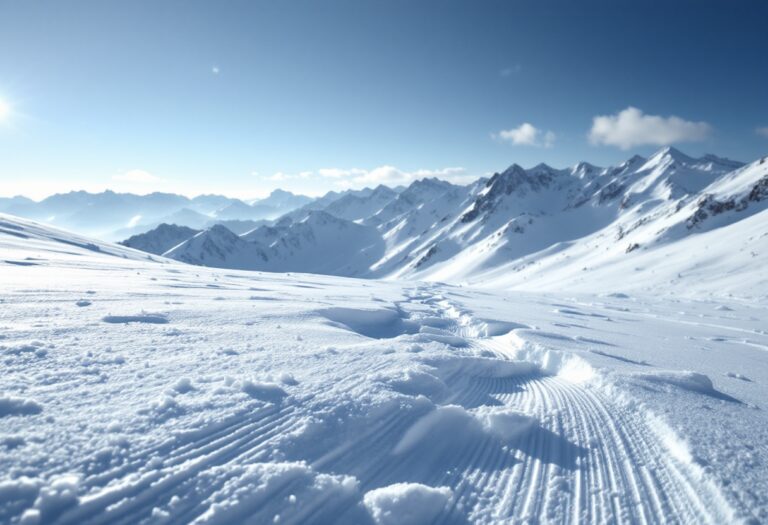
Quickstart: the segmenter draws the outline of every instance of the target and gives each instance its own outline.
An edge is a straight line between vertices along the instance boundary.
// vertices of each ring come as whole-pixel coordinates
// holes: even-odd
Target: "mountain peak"
[[[666,158],[681,162],[689,162],[693,160],[693,159],[679,150],[671,146],[665,146],[652,155],[648,160],[657,159],[662,159]]]
[[[550,173],[557,171],[556,169],[549,165],[543,162],[541,162],[530,169],[529,171],[533,173],[541,172],[545,172]]]
[[[210,227],[206,232],[211,235],[223,237],[227,238],[234,237],[238,237],[233,232],[221,224],[217,223]]]
[[[524,174],[526,173],[524,168],[518,164],[514,163],[511,165],[505,170],[501,173],[502,177],[503,175],[512,174]]]

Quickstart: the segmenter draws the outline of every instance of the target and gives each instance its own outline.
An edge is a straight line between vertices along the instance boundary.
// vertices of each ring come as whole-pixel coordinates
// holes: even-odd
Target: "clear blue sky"
[[[137,191],[213,192],[245,197],[260,195],[278,186],[311,194],[378,181],[394,182],[433,172],[462,180],[499,170],[514,162],[527,166],[543,161],[558,167],[585,160],[604,166],[672,142],[688,154],[715,153],[748,162],[768,152],[768,89],[768,1],[591,2],[406,0],[244,1],[0,1],[0,195],[20,193],[36,196],[73,189]],[[606,116],[599,129],[590,136],[595,116]]]

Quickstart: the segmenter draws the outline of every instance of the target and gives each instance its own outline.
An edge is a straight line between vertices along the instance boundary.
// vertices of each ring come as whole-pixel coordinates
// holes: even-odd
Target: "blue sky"
[[[543,161],[560,168],[583,159],[603,166],[671,144],[692,155],[710,152],[749,162],[768,151],[768,3],[760,1],[601,2],[404,0],[248,1],[0,1],[0,195],[22,193],[36,197],[71,189],[178,192],[191,195],[212,192],[244,197],[260,196],[277,187],[310,194],[383,182],[398,183],[432,173],[463,182],[518,162],[526,167]]]

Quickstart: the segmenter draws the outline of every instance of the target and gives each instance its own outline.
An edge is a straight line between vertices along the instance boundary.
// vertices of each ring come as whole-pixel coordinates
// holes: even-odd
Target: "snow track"
[[[732,511],[718,489],[689,457],[675,457],[676,437],[661,421],[643,411],[642,407],[608,398],[610,391],[588,382],[581,384],[552,373],[541,372],[500,378],[454,378],[457,395],[450,401],[469,408],[490,400],[537,418],[541,425],[525,437],[501,447],[490,446],[490,440],[474,442],[465,447],[453,472],[434,480],[435,484],[454,487],[455,498],[450,513],[444,519],[459,521],[468,508],[472,522],[543,521],[562,523],[598,522],[603,523],[723,523],[733,520]],[[435,305],[438,313],[452,320],[453,330],[462,334],[475,333],[472,317],[440,295],[421,299]],[[471,345],[480,353],[492,353],[500,359],[511,359],[520,351],[511,346],[508,338],[474,338]]]
[[[691,459],[674,453],[675,438],[664,424],[644,412],[642,407],[609,397],[609,391],[591,381],[576,382],[536,361],[517,373],[488,378],[460,366],[451,366],[440,373],[449,393],[434,406],[456,406],[468,414],[478,411],[508,409],[535,418],[538,424],[518,437],[504,440],[485,432],[452,441],[452,437],[435,431],[410,453],[393,453],[402,437],[424,416],[424,410],[393,410],[351,438],[328,449],[319,448],[305,453],[308,472],[354,477],[357,481],[354,493],[342,498],[306,497],[302,508],[283,517],[281,523],[322,523],[329,519],[342,523],[364,523],[368,516],[360,513],[360,494],[397,483],[416,482],[433,487],[450,487],[454,496],[433,523],[519,523],[528,522],[567,523],[725,523],[734,519],[720,491]],[[59,516],[55,523],[184,523],[202,519],[214,495],[224,490],[231,475],[209,475],[222,467],[231,471],[251,464],[269,462],[276,439],[301,428],[299,401],[288,400],[284,405],[271,405],[235,416],[212,427],[184,434],[147,450],[137,451],[133,460],[112,471],[102,473],[87,480],[88,484],[106,486]],[[424,319],[456,337],[464,337],[472,352],[491,364],[515,361],[522,351],[513,344],[519,337],[466,337],[488,328],[439,295],[421,290],[404,303],[426,305],[412,320]],[[279,514],[276,505],[302,489],[302,479],[290,478],[270,489],[268,501],[249,510],[247,522],[264,522]],[[339,386],[336,395],[352,392],[360,382],[360,378]],[[462,434],[465,429],[451,425],[437,429]],[[152,513],[151,508],[173,508],[171,515]],[[526,357],[546,355],[546,350],[539,349]],[[433,325],[425,334],[440,338]]]
[[[737,516],[707,469],[667,425],[616,383],[568,348],[586,341],[519,322],[492,318],[505,304],[484,311],[488,318],[470,311],[470,292],[442,285],[362,284],[296,276],[207,275],[132,263],[126,279],[144,279],[146,288],[131,295],[119,288],[85,294],[74,285],[17,291],[3,300],[12,317],[0,347],[10,377],[0,400],[10,407],[34,407],[0,414],[9,425],[0,437],[0,463],[10,474],[0,479],[0,524],[209,524],[250,523],[374,525],[382,515],[419,517],[418,523],[450,524],[533,523],[734,523]],[[584,321],[597,327],[590,337],[614,322],[594,313]],[[701,398],[711,403],[732,403],[712,389]],[[565,304],[555,320],[577,312]],[[542,298],[547,315],[558,305]],[[52,449],[58,442],[69,448],[63,455]],[[83,287],[92,288],[90,272]]]
[[[611,402],[602,394],[557,377],[540,375],[505,379],[484,379],[475,396],[495,398],[505,405],[535,416],[541,421],[541,427],[521,441],[511,444],[511,453],[500,451],[490,454],[478,449],[473,454],[474,459],[457,479],[458,508],[474,508],[472,521],[489,522],[501,520],[544,518],[553,522],[670,523],[723,523],[729,519],[728,511],[716,489],[701,479],[695,469],[674,459],[644,417]]]

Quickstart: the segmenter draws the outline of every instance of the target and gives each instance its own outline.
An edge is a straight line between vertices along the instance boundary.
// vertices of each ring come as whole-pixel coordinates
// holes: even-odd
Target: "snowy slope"
[[[0,218],[0,351],[5,369],[0,377],[0,523],[335,523],[358,524],[421,523],[758,523],[768,520],[768,333],[765,301],[661,299],[642,295],[550,295],[482,290],[437,284],[212,269],[144,256],[128,248],[96,242],[5,215]],[[246,242],[221,230],[218,241]]]
[[[78,261],[85,256],[100,255],[135,260],[162,260],[162,258],[155,258],[142,251],[86,237],[11,215],[0,213],[0,234],[3,238],[2,253],[5,264],[21,266],[46,266],[48,261],[48,252],[54,253],[56,260]]]
[[[583,291],[617,291],[638,290],[683,293],[733,294],[746,297],[763,298],[768,297],[768,275],[763,271],[768,261],[768,162],[762,159],[716,179],[697,194],[647,208],[642,205],[628,211],[606,227],[576,242],[556,246],[469,278],[486,286],[502,286],[522,289],[553,290],[566,288]]]

